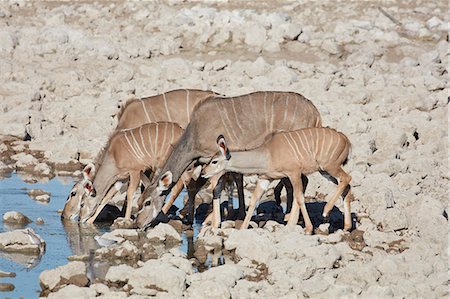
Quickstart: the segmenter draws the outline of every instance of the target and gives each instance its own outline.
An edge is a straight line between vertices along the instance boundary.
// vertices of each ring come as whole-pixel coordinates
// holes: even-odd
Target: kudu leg
[[[225,177],[223,174],[219,179],[213,191],[213,212],[212,226],[213,228],[217,228],[219,227],[221,222],[220,203],[220,196],[224,186],[225,181]]]
[[[237,219],[244,219],[246,214],[245,211],[245,202],[243,185],[243,175],[239,173],[233,173],[233,179],[236,185],[238,194],[239,205]]]
[[[177,182],[172,189],[170,197],[163,207],[161,211],[165,214],[168,214],[167,213],[173,204],[176,199],[183,189],[184,185],[183,181],[181,179],[177,181]]]
[[[119,191],[122,184],[118,185],[115,185],[119,183],[118,181],[108,192],[102,200],[100,204],[97,208],[93,216],[90,217],[86,222],[86,223],[91,224],[93,224],[100,213],[106,205],[118,191]]]
[[[344,199],[344,230],[349,231],[347,230],[351,230],[352,226],[351,212],[350,203],[350,193],[351,195],[350,189],[349,189]]]
[[[312,234],[313,228],[313,226],[306,208],[304,195],[303,192],[303,185],[299,176],[294,175],[289,177],[293,187],[294,197],[294,199],[297,204],[300,208],[305,224],[305,233],[308,234]],[[294,221],[291,221],[293,212],[291,213],[291,217],[289,220],[288,225],[292,225]],[[294,206],[295,208],[295,203]]]
[[[206,184],[207,180],[207,179],[200,177],[196,180],[191,180],[187,186],[188,196],[188,213],[184,219],[183,219],[185,224],[193,224],[194,222],[195,206],[195,199],[196,195],[202,187]]]
[[[329,216],[329,212],[331,211],[335,204],[337,200],[342,194],[345,190],[349,184],[351,180],[351,176],[346,173],[340,166],[338,169],[334,170],[327,170],[328,173],[333,176],[339,178],[339,183],[336,191],[332,198],[328,201],[324,208],[322,217],[323,216],[325,218]],[[348,195],[349,191],[347,194]]]
[[[140,171],[132,171],[134,172],[130,172],[130,176],[129,185],[127,191],[127,205],[125,215],[125,219],[131,219],[133,195],[138,187],[140,180]]]
[[[259,179],[256,186],[251,198],[246,216],[240,228],[241,229],[247,229],[252,216],[257,202],[258,202],[267,190],[269,185],[269,181],[267,180]]]

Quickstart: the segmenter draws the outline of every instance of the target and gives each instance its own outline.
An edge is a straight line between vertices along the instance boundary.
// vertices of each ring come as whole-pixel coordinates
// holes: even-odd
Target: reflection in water
[[[38,254],[40,255],[35,255],[25,254],[14,252],[8,252],[10,253],[0,251],[0,259],[5,259],[16,263],[20,265],[28,271],[29,271],[38,265],[42,259],[43,253]]]
[[[90,225],[84,226],[76,222],[70,220],[62,219],[61,221],[66,235],[66,239],[70,248],[72,251],[73,255],[87,255],[91,252],[89,251],[99,248],[97,243],[93,237],[101,233],[97,227]]]

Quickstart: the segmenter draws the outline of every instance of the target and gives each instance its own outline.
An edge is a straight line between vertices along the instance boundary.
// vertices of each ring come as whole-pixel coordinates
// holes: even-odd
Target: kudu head
[[[173,179],[172,172],[167,171],[161,178],[157,183],[158,184],[156,188],[152,188],[152,186],[150,186],[144,190],[139,201],[143,203],[141,208],[137,215],[136,221],[137,227],[144,229],[152,224],[151,223],[156,217],[162,209],[162,205],[166,197],[170,192],[169,188],[174,184]],[[186,187],[189,182],[192,179],[196,180],[200,176],[202,167],[200,165],[196,165],[194,161],[185,171],[180,179]]]
[[[86,197],[95,196],[95,191],[93,187],[92,180],[95,173],[95,168],[94,164],[90,163],[86,165],[82,172],[83,178],[74,184],[67,199],[62,213],[60,218],[73,220],[80,215],[80,211],[83,205],[84,200]]]
[[[223,173],[231,157],[231,155],[226,143],[225,139],[223,135],[219,135],[216,142],[219,150],[219,152],[211,158],[211,159],[204,167],[203,165],[202,176],[205,178],[209,178],[220,173]]]

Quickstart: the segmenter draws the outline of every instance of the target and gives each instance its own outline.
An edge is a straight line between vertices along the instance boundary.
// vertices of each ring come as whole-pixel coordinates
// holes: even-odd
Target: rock
[[[188,283],[192,285],[192,284],[199,283],[207,281],[214,281],[229,288],[233,287],[239,279],[240,279],[244,276],[244,272],[240,268],[238,265],[232,264],[221,265],[223,266],[214,267],[201,273],[196,273],[188,277]]]
[[[5,272],[0,270],[0,278],[10,277],[11,278],[16,277],[16,273],[12,272]]]
[[[431,30],[435,29],[435,28],[440,26],[443,22],[438,18],[435,16],[431,17],[426,23],[427,28]]]
[[[11,157],[12,159],[17,160],[16,164],[15,165],[18,170],[34,169],[35,166],[39,163],[37,159],[31,155],[29,154],[25,154],[21,153]]]
[[[52,174],[52,172],[49,166],[45,163],[39,163],[34,167],[33,172],[34,172],[40,175],[45,176],[51,176]]]
[[[324,40],[321,46],[321,49],[332,55],[335,55],[341,53],[341,47],[334,41],[330,39],[325,39],[327,40]]]
[[[36,224],[39,225],[43,225],[44,224],[44,220],[40,217],[39,216],[36,220]]]
[[[88,285],[89,281],[86,275],[86,267],[85,263],[78,261],[73,261],[65,265],[49,270],[45,270],[41,273],[39,277],[42,290],[47,290],[47,289],[51,291],[55,289],[59,286],[66,285],[73,285],[83,287]]]
[[[179,58],[171,58],[173,59],[168,59],[163,62],[162,66],[161,66],[166,79],[169,80],[177,80],[185,78],[191,73],[190,67],[186,61],[186,60]]]
[[[51,193],[40,189],[32,189],[26,193],[33,199],[36,199],[37,196],[40,196],[45,195],[50,197],[51,195]]]
[[[179,233],[170,225],[165,223],[160,223],[149,231],[146,235],[146,236],[150,241],[151,242],[159,241],[160,242],[164,242],[168,244],[175,244],[181,242],[181,237]]]
[[[169,263],[157,260],[150,260],[145,262],[142,267],[133,270],[131,267],[124,265],[110,267],[106,275],[105,280],[113,282],[127,282],[133,290],[133,293],[146,296],[155,294],[155,291],[160,292],[167,292],[170,296],[180,297],[186,286],[186,273]]]
[[[11,224],[17,224],[24,225],[28,224],[32,222],[28,217],[19,212],[15,211],[8,211],[10,212],[6,212],[3,216],[3,222]]]
[[[44,195],[39,195],[35,197],[35,200],[43,203],[49,203],[50,201],[50,196],[46,194],[42,194]]]
[[[231,297],[230,293],[229,288],[219,281],[211,281],[197,281],[191,284],[187,290],[187,296],[190,298],[206,299],[213,298],[220,298],[227,299]]]
[[[70,284],[70,285],[65,286],[60,289],[56,292],[52,293],[49,294],[47,298],[61,299],[68,298],[66,299],[75,298],[92,298],[97,297],[97,292],[93,289],[86,287],[82,287],[75,285]]]
[[[384,231],[397,231],[409,228],[408,227],[408,222],[407,218],[403,209],[396,207],[394,208],[390,208],[383,210],[380,209],[376,211],[377,212],[371,216],[375,219],[379,219]]]
[[[254,24],[250,24],[246,29],[244,42],[249,46],[253,47],[257,49],[261,49],[267,38],[266,34],[266,30],[262,25],[255,23]]]
[[[133,220],[129,219],[125,219],[124,217],[120,217],[116,219],[115,219],[112,225],[110,226],[114,229],[131,229],[136,227],[136,226]]]
[[[0,292],[12,292],[15,288],[15,286],[13,284],[9,283],[0,283]]]
[[[120,244],[113,243],[113,244],[109,243],[105,243],[106,247],[101,248],[96,251],[96,255],[102,258],[110,259],[114,260],[118,258],[120,259],[132,261],[137,261],[139,257],[139,249],[130,241],[127,240]]]
[[[262,263],[267,264],[268,262],[276,257],[276,251],[272,243],[269,239],[265,234],[260,234],[257,232],[266,232],[260,229],[253,229],[251,230],[235,230],[231,232],[228,238],[224,243],[225,249],[230,251],[235,249],[235,254],[240,258],[247,258],[254,261],[258,263]]]

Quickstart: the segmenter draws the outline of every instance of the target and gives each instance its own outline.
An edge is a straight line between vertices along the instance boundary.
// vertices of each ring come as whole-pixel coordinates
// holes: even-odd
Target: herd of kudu
[[[349,230],[352,226],[350,210],[350,176],[342,168],[351,154],[351,144],[345,135],[331,128],[323,127],[319,111],[310,100],[297,93],[272,91],[257,92],[235,97],[222,97],[211,91],[191,90],[174,90],[163,94],[147,98],[128,100],[118,113],[118,124],[105,146],[93,163],[87,164],[83,171],[83,178],[74,185],[63,210],[62,217],[92,223],[108,202],[121,187],[124,181],[128,181],[125,220],[131,221],[133,195],[141,183],[145,188],[138,201],[139,211],[135,218],[135,226],[146,229],[161,211],[166,213],[183,188],[187,188],[189,198],[187,219],[192,222],[195,194],[209,181],[213,194],[213,206],[210,218],[213,227],[220,226],[220,195],[225,181],[234,180],[238,189],[239,205],[239,215],[245,218],[241,228],[247,228],[256,204],[268,188],[270,180],[281,180],[274,193],[278,199],[281,188],[286,187],[290,209],[287,225],[297,225],[301,211],[305,226],[305,233],[313,233],[313,226],[306,208],[304,194],[307,182],[306,175],[318,171],[339,180],[336,192],[324,207],[323,217],[327,217],[339,197],[344,197],[344,229]],[[246,213],[243,189],[243,175],[258,175],[258,180]],[[165,199],[170,193],[170,198],[164,206]],[[144,172],[152,174],[148,178]]]

